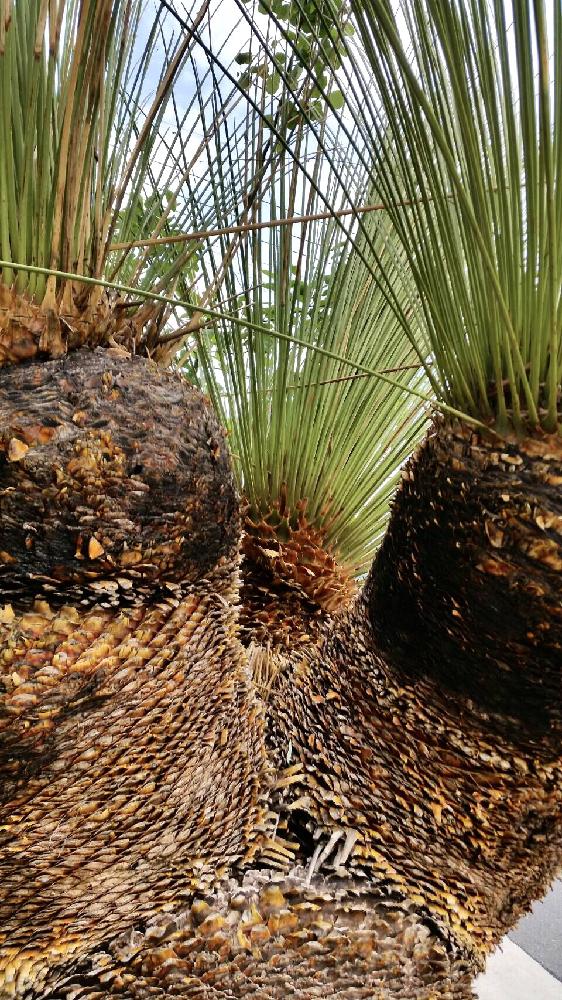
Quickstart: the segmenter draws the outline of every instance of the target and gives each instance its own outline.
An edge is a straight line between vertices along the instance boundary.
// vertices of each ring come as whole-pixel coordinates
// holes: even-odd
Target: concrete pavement
[[[516,929],[489,960],[485,974],[480,977],[476,983],[479,1000],[562,1000],[562,882],[558,881],[543,900],[534,905],[531,913],[521,921]]]
[[[522,920],[509,937],[554,976],[562,982],[562,881],[557,881],[544,899],[534,904],[531,914]]]
[[[485,973],[476,980],[476,990],[479,1000],[562,1000],[562,984],[547,972],[518,946],[506,938],[501,947],[489,959]]]

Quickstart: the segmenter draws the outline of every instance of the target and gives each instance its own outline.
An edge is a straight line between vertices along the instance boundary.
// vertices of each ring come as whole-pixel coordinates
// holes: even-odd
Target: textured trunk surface
[[[317,641],[328,617],[349,607],[357,593],[357,586],[352,575],[346,568],[339,565],[335,554],[329,550],[324,532],[315,528],[306,518],[306,503],[302,502],[299,509],[290,512],[282,500],[270,508],[266,515],[248,511],[245,518],[241,547],[242,571],[240,598],[240,625],[244,642],[281,651]]]
[[[254,694],[244,652],[236,637],[238,513],[224,437],[200,395],[145,361],[88,351],[64,359],[0,374],[1,444],[0,583],[6,599],[0,622],[1,705],[0,720],[0,995],[48,996],[70,965],[88,956],[104,940],[215,883],[236,858],[251,857],[262,819],[266,772],[263,711]]]
[[[562,439],[556,435],[509,441],[485,438],[464,427],[437,427],[409,467],[396,502],[392,522],[366,587],[371,617],[381,651],[411,677],[435,679],[445,689],[472,703],[476,712],[489,715],[491,727],[539,747],[541,758],[559,752],[562,721],[561,676],[562,644]]]
[[[154,997],[373,998],[380,1000],[470,1000],[472,977],[503,933],[545,888],[561,859],[560,673],[562,616],[560,612],[562,447],[557,437],[498,446],[460,429],[438,426],[406,471],[386,540],[363,593],[349,606],[347,582],[301,522],[283,535],[277,518],[247,533],[241,621],[237,550],[239,519],[223,437],[201,397],[147,363],[94,351],[0,375],[0,579],[5,601],[0,622],[0,995],[34,998]],[[273,605],[290,594],[290,632]]]
[[[58,311],[43,308],[0,282],[0,368],[36,359],[61,358],[68,352],[87,345],[91,348],[100,345],[115,347],[119,345],[128,352],[138,352],[143,339],[142,331],[155,307],[147,304],[132,313],[124,302],[116,308],[115,295],[100,287],[86,289],[66,283],[65,307]],[[143,349],[154,346],[143,342]]]

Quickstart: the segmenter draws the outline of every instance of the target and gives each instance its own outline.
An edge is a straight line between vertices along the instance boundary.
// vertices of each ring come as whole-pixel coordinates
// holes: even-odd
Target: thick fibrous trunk
[[[469,1000],[471,979],[492,946],[546,886],[562,856],[561,696],[562,446],[557,437],[499,444],[461,428],[439,424],[406,470],[385,541],[363,593],[347,609],[348,583],[303,520],[288,530],[256,521],[244,547],[246,575],[242,622],[239,618],[238,544],[239,516],[223,437],[203,400],[171,375],[109,351],[84,354],[0,374],[0,582],[6,598],[0,624],[0,994],[37,999],[189,996],[203,1000],[238,997],[409,1000]],[[290,594],[288,628],[272,604]],[[260,646],[272,621],[271,644]]]
[[[500,444],[463,428],[438,425],[406,470],[385,540],[356,608],[336,623],[322,648],[296,659],[279,677],[271,707],[279,747],[291,743],[306,772],[293,794],[303,796],[316,828],[328,836],[333,830],[359,835],[349,863],[412,900],[468,955],[483,956],[547,888],[562,860],[561,672],[562,668],[562,443],[555,437]]]
[[[468,428],[437,426],[409,467],[396,501],[392,520],[366,589],[373,626],[381,650],[410,677],[433,678],[446,690],[472,702],[475,713],[489,713],[491,730],[540,748],[540,759],[559,754],[562,731],[562,439],[555,435],[508,441],[479,435]]]
[[[81,351],[58,361],[20,366],[0,372],[0,586],[3,599],[23,608],[42,595],[55,604],[74,602],[83,607],[100,601],[117,606],[152,596],[157,588],[181,586],[203,578],[223,554],[235,552],[239,528],[237,506],[224,437],[200,394],[187,388],[178,378],[148,362],[99,349]]]
[[[101,942],[212,885],[236,858],[251,858],[261,827],[266,776],[263,711],[254,694],[243,651],[236,637],[238,511],[224,437],[201,395],[146,361],[87,351],[59,361],[21,367],[0,375],[1,455],[0,530],[0,584],[7,600],[0,621],[0,995],[48,996],[74,965],[93,953]]]
[[[438,425],[409,467],[396,502],[392,522],[364,592],[377,646],[397,679],[427,711],[430,707],[434,720],[420,740],[420,752],[427,756],[427,793],[436,802],[439,834],[427,848],[427,858],[447,875],[453,894],[469,910],[465,923],[479,948],[496,942],[545,890],[562,862],[562,441],[557,435],[505,441],[477,434],[465,427]]]

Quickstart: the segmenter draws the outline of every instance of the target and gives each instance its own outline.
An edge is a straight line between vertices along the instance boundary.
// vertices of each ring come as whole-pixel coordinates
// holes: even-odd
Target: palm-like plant
[[[173,296],[179,281],[190,306],[192,301],[189,278],[195,274],[197,243],[163,245],[159,242],[193,227],[193,201],[197,201],[200,225],[204,228],[216,221],[214,174],[204,172],[209,156],[218,164],[218,135],[228,111],[241,101],[238,89],[227,81],[222,105],[210,113],[217,74],[209,68],[193,87],[191,72],[198,37],[205,34],[210,4],[204,3],[195,9],[189,23],[180,25],[161,8],[152,9],[135,0],[48,3],[39,1],[23,4],[6,3],[1,23],[0,52],[2,78],[2,146],[0,169],[3,363],[36,355],[56,357],[82,344],[122,343],[140,353],[158,353],[160,336],[170,308],[162,299]],[[224,212],[242,192],[225,187]],[[206,107],[207,131],[199,133],[199,108]],[[130,289],[120,294],[120,284]]]
[[[239,79],[213,47],[208,4],[186,17],[163,1],[139,52],[130,28],[147,29],[140,6],[126,0],[61,4],[41,0],[12,8],[0,26],[1,118],[2,359],[8,367],[0,380],[3,427],[0,568],[7,603],[1,611],[3,815],[0,974],[7,991],[20,996],[164,996],[180,989],[196,996],[374,995],[465,1000],[482,959],[559,864],[561,706],[559,693],[562,452],[558,430],[560,366],[560,94],[562,21],[555,3],[549,20],[543,0],[390,3],[372,0],[353,10],[362,48],[340,3],[238,5],[254,36]],[[166,360],[179,348],[176,367],[207,391],[229,433],[244,515],[240,589],[238,511],[221,430],[198,393],[130,352]],[[364,588],[350,599],[381,538],[398,468],[422,430],[428,398],[441,413],[404,474],[385,535]],[[176,85],[189,66],[196,84],[187,108]],[[150,65],[159,44],[166,64],[151,88]],[[202,137],[187,154],[195,107]],[[194,46],[208,59],[207,92]],[[314,216],[293,231],[288,217]],[[176,135],[161,135],[167,113]]]
[[[189,40],[184,38],[175,46],[168,63],[164,66],[152,102],[147,106],[147,79],[154,70],[154,49],[158,39],[158,21],[154,21],[144,52],[137,54],[133,46],[143,13],[140,4],[50,3],[7,4],[2,19],[2,161],[0,171],[0,197],[2,205],[3,327],[6,360],[33,356],[37,350],[55,357],[64,352],[67,341],[70,347],[92,339],[94,327],[100,341],[130,323],[127,309],[115,310],[102,288],[75,283],[46,271],[77,272],[95,278],[107,277],[108,248],[118,224],[123,231],[128,221],[121,209],[141,196],[158,131],[172,85],[185,61]],[[10,346],[10,323],[20,310],[36,325]],[[155,278],[148,269],[144,276],[151,285]],[[47,332],[47,315],[56,318]],[[12,261],[22,264],[22,269],[9,266]],[[126,90],[130,103],[122,101]]]
[[[540,891],[558,863],[560,784],[551,812],[546,804],[551,786],[544,770],[532,791],[534,816],[548,812],[547,857],[530,847],[536,835],[535,820],[528,812],[528,785],[516,761],[559,759],[551,734],[560,732],[559,666],[560,660],[560,347],[562,271],[560,264],[560,79],[562,28],[559,5],[534,2],[377,3],[352,4],[363,46],[359,52],[340,35],[349,57],[340,70],[349,104],[341,122],[373,137],[371,180],[374,199],[384,205],[418,294],[423,321],[412,331],[409,315],[390,294],[393,276],[388,257],[372,247],[373,270],[431,385],[441,416],[405,474],[387,532],[362,596],[376,645],[389,667],[385,683],[403,685],[402,722],[394,728],[369,701],[370,678],[353,652],[360,625],[336,624],[334,644],[314,658],[305,683],[301,664],[279,684],[276,706],[287,739],[297,746],[312,783],[303,783],[315,802],[314,815],[329,835],[349,828],[345,808],[327,820],[323,796],[312,789],[329,774],[337,796],[342,791],[338,746],[316,752],[305,744],[311,709],[334,675],[334,662],[346,650],[345,672],[354,676],[355,705],[371,704],[377,724],[366,713],[358,729],[381,761],[388,745],[410,726],[416,735],[403,751],[399,791],[390,768],[380,790],[369,766],[354,775],[355,789],[361,786],[377,876],[408,895],[420,893],[430,911],[447,924],[459,946],[483,954],[519,914],[521,901]],[[329,3],[298,7],[310,25],[334,23]],[[323,705],[317,725],[324,734],[343,716]],[[383,833],[376,822],[398,795],[391,826]],[[426,820],[411,819],[411,803],[425,799]],[[473,795],[486,809],[485,832],[479,830],[480,806],[473,815]],[[375,730],[380,724],[386,729],[386,741]],[[424,765],[412,763],[421,749]],[[442,761],[450,752],[451,770]]]
[[[562,263],[561,248],[560,69],[561,25],[559,5],[536,4],[454,4],[443,10],[431,4],[413,4],[404,9],[406,38],[402,39],[386,5],[369,4],[357,12],[381,103],[370,108],[375,135],[381,189],[426,305],[430,345],[435,357],[438,395],[504,432],[512,428],[519,434],[539,428],[556,433],[560,416],[561,348],[560,344]],[[393,137],[387,142],[387,114]],[[443,257],[450,263],[444,277],[442,269]],[[402,151],[398,170],[393,164]]]
[[[248,332],[234,330],[228,318],[215,325],[212,337],[198,335],[187,339],[177,361],[208,392],[223,425],[228,428],[238,481],[246,506],[244,543],[245,563],[244,622],[251,636],[258,632],[268,645],[297,628],[271,581],[290,582],[318,606],[332,612],[346,605],[355,591],[354,580],[367,572],[384,530],[399,468],[419,437],[426,416],[422,406],[427,379],[414,347],[404,336],[373,275],[371,248],[386,259],[396,301],[410,317],[410,337],[416,337],[418,301],[385,216],[374,211],[348,242],[336,218],[326,217],[300,225],[298,232],[274,222],[297,216],[322,215],[319,194],[307,183],[292,156],[285,152],[277,161],[271,180],[269,203],[258,202],[251,217],[255,226],[273,225],[265,242],[262,228],[250,230],[232,255],[216,306],[248,323]],[[367,197],[365,170],[336,161],[331,171],[323,162],[322,146],[305,131],[301,120],[294,142],[312,177],[322,175],[323,196],[342,209]],[[217,287],[216,250],[201,258],[206,272],[205,287]],[[245,129],[239,133],[251,162],[259,159]],[[259,151],[263,143],[263,129],[256,121],[255,144]],[[338,135],[323,139],[338,150]],[[238,161],[240,149],[233,148],[232,161]],[[225,260],[226,246],[217,257]]]

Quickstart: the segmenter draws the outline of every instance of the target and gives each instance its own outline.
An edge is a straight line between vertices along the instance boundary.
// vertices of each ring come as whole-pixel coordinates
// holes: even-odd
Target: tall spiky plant
[[[240,487],[246,503],[244,623],[250,634],[269,644],[304,627],[287,610],[272,580],[301,589],[316,608],[332,612],[345,606],[355,592],[355,579],[367,572],[387,522],[389,500],[395,488],[400,467],[419,438],[426,415],[419,398],[427,387],[425,372],[375,282],[368,261],[371,244],[395,269],[393,280],[396,297],[411,316],[411,331],[416,330],[415,312],[420,308],[385,217],[374,211],[354,244],[344,242],[336,220],[328,218],[300,226],[297,237],[287,226],[273,231],[265,243],[261,231],[251,233],[230,268],[230,311],[265,329],[262,334],[235,332],[227,321],[213,328],[212,336],[187,341],[178,360],[210,395],[224,425],[228,428]],[[297,169],[289,166],[286,176],[276,175],[267,216],[294,217]],[[298,207],[302,215],[314,214],[318,207],[316,195],[300,184]],[[364,196],[356,178],[349,178],[348,191],[355,182],[359,202]],[[253,217],[263,221],[264,207],[260,204]],[[330,196],[328,177],[323,177],[323,188]],[[307,157],[306,141],[301,152]]]
[[[337,30],[334,4],[295,4],[310,28],[332,29],[347,53],[340,72],[340,88],[348,98],[341,129],[372,137],[370,179],[375,200],[383,203],[416,290],[423,321],[404,310],[391,293],[394,277],[389,258],[371,243],[371,271],[426,373],[441,415],[403,476],[388,529],[361,598],[371,637],[343,622],[306,672],[298,659],[276,688],[276,720],[312,778],[297,789],[314,800],[313,814],[331,837],[350,825],[348,812],[326,805],[345,792],[337,741],[316,750],[305,744],[312,714],[321,733],[337,729],[345,706],[361,705],[359,730],[380,763],[392,742],[411,726],[399,766],[383,780],[367,765],[356,773],[372,824],[360,857],[374,850],[374,870],[409,898],[419,897],[463,949],[483,956],[546,884],[560,862],[560,688],[562,535],[560,409],[562,298],[562,119],[561,114],[562,18],[559,4],[535,0],[457,0],[453,2],[370,0],[351,4],[363,48]],[[373,674],[364,673],[360,656],[371,640],[387,666],[384,685],[372,701]],[[336,662],[350,686],[333,712],[324,699]],[[396,728],[376,701],[397,685]],[[283,9],[264,4],[290,43]],[[382,830],[376,824],[390,809],[394,820]],[[331,785],[326,799],[317,789]]]
[[[147,76],[153,64],[154,47],[158,39],[158,22],[153,23],[144,51],[136,53],[134,43],[141,20],[141,3],[56,2],[36,0],[28,4],[4,4],[0,40],[0,71],[2,82],[0,177],[2,284],[2,337],[4,362],[33,357],[38,351],[47,356],[60,356],[67,347],[90,341],[99,343],[131,325],[127,310],[114,312],[107,296],[99,286],[87,286],[50,274],[46,270],[84,274],[94,278],[104,278],[109,244],[125,199],[134,200],[143,191],[148,165],[170,90],[184,60],[190,40],[180,38],[161,73],[153,99],[147,102]],[[23,270],[7,263],[12,262],[39,270]]]
[[[241,324],[225,319],[187,339],[178,359],[181,368],[208,392],[229,435],[239,484],[246,506],[243,575],[243,623],[249,635],[273,646],[289,635],[315,633],[309,614],[289,614],[278,589],[304,594],[307,610],[334,612],[348,604],[355,591],[355,579],[367,572],[384,527],[399,468],[419,436],[424,417],[420,401],[429,382],[412,343],[419,315],[417,296],[384,214],[374,211],[363,221],[353,218],[355,207],[369,200],[369,153],[359,132],[353,136],[354,154],[350,161],[344,152],[331,101],[321,102],[307,77],[301,87],[289,86],[294,56],[278,37],[272,52],[273,67],[282,66],[286,82],[281,86],[276,68],[264,75],[258,59],[244,53],[245,76],[251,99],[245,117],[223,137],[230,163],[267,190],[267,198],[255,198],[247,215],[249,230],[207,245],[201,256],[205,289],[215,289],[217,307]],[[404,336],[372,269],[377,254],[386,259],[391,290],[398,308],[410,315],[409,339]]]
[[[562,107],[561,98],[562,22],[559,4],[533,3],[496,4],[404,5],[404,36],[386,4],[369,3],[356,10],[381,103],[370,107],[384,197],[426,305],[430,346],[435,356],[438,395],[504,432],[512,428],[520,434],[539,428],[556,433],[560,416],[562,286]],[[385,143],[388,114],[393,140]],[[403,150],[398,171],[394,166],[397,151]],[[449,262],[445,276],[440,265],[444,258]],[[407,198],[412,206],[406,211],[400,206]]]
[[[156,297],[171,297],[181,277],[190,304],[187,276],[195,274],[197,242],[162,248],[157,240],[193,228],[192,198],[196,198],[203,228],[216,222],[214,171],[205,172],[204,165],[218,160],[216,137],[229,111],[240,99],[239,91],[227,79],[223,105],[209,115],[206,135],[197,134],[198,110],[211,105],[217,74],[208,70],[194,87],[190,81],[190,64],[208,19],[209,3],[204,1],[181,26],[162,6],[145,5],[139,0],[38,0],[20,5],[7,0],[0,21],[0,78],[2,82],[2,113],[0,117],[0,161],[1,359],[4,364],[36,355],[56,357],[82,344],[119,342],[141,354],[158,352],[159,338],[171,306]],[[240,194],[224,187],[224,212]],[[134,289],[120,295],[119,284]],[[153,295],[141,308],[145,291]]]
[[[200,251],[204,282],[138,230],[159,211],[163,232],[177,196],[125,187],[107,253],[142,286],[151,252],[184,290],[181,303],[166,295],[142,347],[166,355],[178,337],[193,336],[179,362],[193,379],[201,379],[228,425],[246,498],[246,536],[240,540],[238,510],[222,436],[201,396],[122,350],[22,366],[1,376],[0,578],[10,601],[1,611],[2,765],[6,782],[0,843],[0,981],[13,996],[380,996],[401,1000],[469,1000],[473,973],[560,863],[561,448],[557,431],[559,103],[550,106],[545,38],[553,30],[555,83],[560,81],[560,12],[548,24],[542,0],[513,0],[517,44],[502,43],[511,9],[499,0],[369,0],[354,12],[363,39],[363,56],[337,2],[273,3],[269,24],[239,1],[259,45],[258,57],[241,60],[250,115],[226,117],[221,83],[234,83],[202,21],[192,35],[211,62],[214,155],[208,157],[210,203],[220,241]],[[386,533],[366,584],[354,602],[344,600],[337,575],[361,573],[386,514],[386,498],[401,455],[419,429],[417,402],[430,386],[442,415],[404,472]],[[30,339],[34,350],[53,355],[62,348],[47,336],[77,308],[73,284],[43,295],[43,337]],[[289,235],[287,214],[325,207],[330,220]],[[200,199],[184,162],[181,205],[196,214]],[[381,200],[384,213],[364,214],[351,203],[351,223],[340,224],[351,199]],[[527,100],[523,140],[516,134],[515,97]],[[264,243],[250,228],[253,222],[282,223]],[[516,325],[536,309],[541,336]],[[161,5],[189,36],[191,27],[166,0]]]

